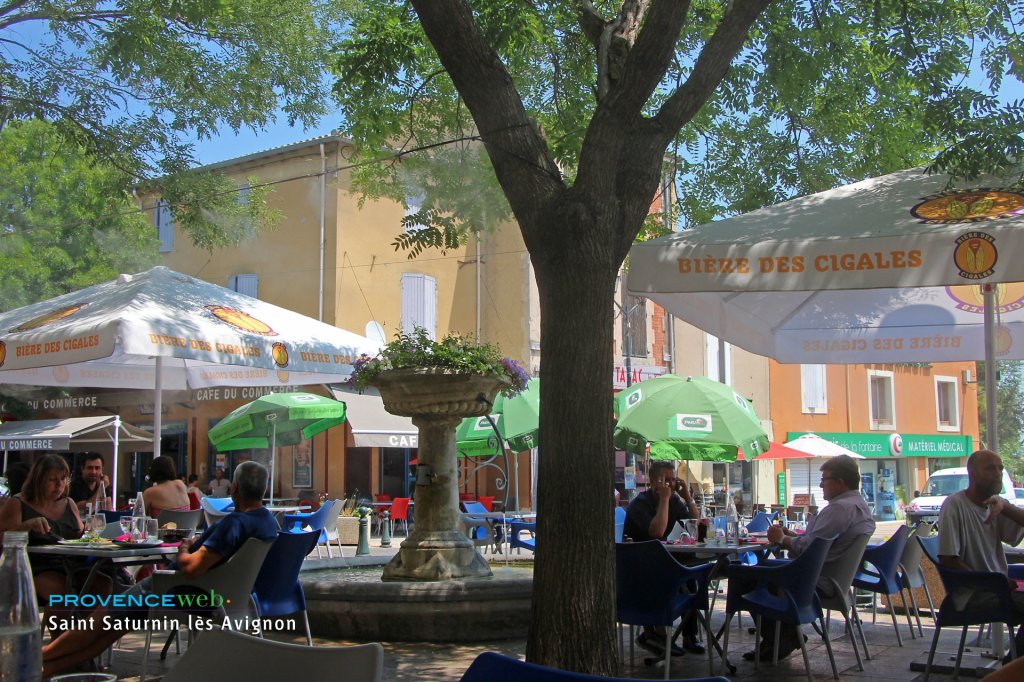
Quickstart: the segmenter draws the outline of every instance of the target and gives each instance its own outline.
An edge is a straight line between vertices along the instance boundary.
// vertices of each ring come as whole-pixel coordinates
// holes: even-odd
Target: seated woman
[[[149,468],[147,477],[152,485],[143,492],[143,498],[147,516],[157,518],[162,510],[185,511],[190,510],[190,502],[185,485],[177,476],[173,460],[168,456],[163,455],[154,459]]]
[[[81,537],[84,528],[75,503],[68,497],[70,472],[66,461],[58,455],[48,454],[36,458],[19,493],[0,511],[0,532],[13,531],[29,531],[31,543],[54,543],[62,539],[75,539]],[[50,595],[67,592],[69,573],[84,567],[84,560],[62,560],[58,558],[35,556],[31,561],[36,594],[40,604],[48,604]],[[96,593],[109,593],[110,582],[99,578],[92,584]]]
[[[162,455],[154,459],[149,468],[147,476],[152,486],[143,491],[143,499],[147,517],[158,518],[162,510],[183,511],[189,511],[191,506],[185,485],[177,476],[176,468],[171,457]],[[148,564],[141,567],[136,574],[136,580],[141,580],[150,575],[156,565]]]

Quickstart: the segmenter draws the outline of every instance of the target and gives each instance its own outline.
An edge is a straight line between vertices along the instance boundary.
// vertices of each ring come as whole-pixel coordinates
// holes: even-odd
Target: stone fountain
[[[385,568],[382,579],[386,581],[445,581],[492,576],[486,561],[459,527],[458,486],[455,429],[462,418],[487,415],[498,391],[509,385],[508,380],[498,377],[456,372],[442,368],[385,370],[372,381],[380,393],[386,410],[393,414],[410,417],[419,430],[415,500],[415,523],[409,537],[402,542],[398,553]]]

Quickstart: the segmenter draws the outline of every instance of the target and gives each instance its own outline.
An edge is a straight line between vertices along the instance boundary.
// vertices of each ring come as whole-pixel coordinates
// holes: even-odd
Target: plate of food
[[[76,539],[60,539],[57,544],[67,546],[85,547],[94,548],[108,548],[113,546],[113,542],[109,539],[97,537],[84,536]]]
[[[141,542],[119,541],[112,541],[117,546],[126,549],[149,549],[163,546],[161,542]]]

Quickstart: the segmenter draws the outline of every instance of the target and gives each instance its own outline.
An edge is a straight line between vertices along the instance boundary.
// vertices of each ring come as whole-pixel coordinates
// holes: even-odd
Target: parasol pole
[[[274,498],[274,480],[276,457],[276,421],[270,421],[270,487],[269,504],[273,506]]]
[[[153,447],[153,457],[155,459],[161,455],[162,412],[162,356],[156,354],[155,359],[154,411],[153,432],[154,434]]]
[[[121,427],[121,423],[119,415],[115,415],[113,429],[112,460],[111,485],[109,492],[111,499],[111,510],[117,510],[117,476],[119,461],[119,442]],[[101,507],[106,504],[104,500],[100,500]]]
[[[997,384],[995,315],[996,311],[996,286],[990,283],[981,284],[983,297],[984,311],[984,352],[986,387],[986,430],[987,442],[984,447],[998,454],[997,412]]]

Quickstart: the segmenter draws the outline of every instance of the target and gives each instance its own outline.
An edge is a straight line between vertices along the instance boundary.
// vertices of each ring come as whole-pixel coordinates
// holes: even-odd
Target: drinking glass
[[[89,529],[93,531],[96,535],[100,535],[106,528],[106,521],[105,516],[101,513],[96,513],[91,517],[90,522]]]
[[[151,518],[147,517],[145,523],[145,541],[150,543],[159,541],[159,531],[158,520],[155,518]]]
[[[133,520],[131,516],[124,515],[119,518],[119,523],[122,531],[122,535],[126,535],[130,536],[132,530]]]

